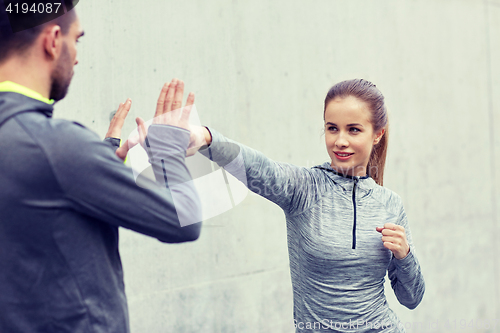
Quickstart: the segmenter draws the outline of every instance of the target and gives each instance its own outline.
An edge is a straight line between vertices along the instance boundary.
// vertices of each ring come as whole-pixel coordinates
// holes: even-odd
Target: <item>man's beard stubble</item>
[[[64,43],[62,48],[62,52],[60,57],[57,63],[56,67],[52,73],[51,78],[52,79],[49,99],[56,101],[62,100],[66,96],[73,74],[73,66],[69,52],[68,47],[66,43]]]

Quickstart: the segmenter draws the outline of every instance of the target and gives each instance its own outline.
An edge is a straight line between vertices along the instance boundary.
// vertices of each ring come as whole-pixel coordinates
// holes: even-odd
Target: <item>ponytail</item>
[[[382,137],[378,144],[374,145],[371,153],[367,167],[367,172],[374,180],[378,185],[383,186],[383,178],[386,159],[388,144],[389,127],[390,126],[386,125],[385,132]]]

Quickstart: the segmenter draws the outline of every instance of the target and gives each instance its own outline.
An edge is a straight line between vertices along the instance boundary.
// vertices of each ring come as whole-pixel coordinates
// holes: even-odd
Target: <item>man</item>
[[[174,80],[163,88],[159,98],[155,121],[150,127],[145,141],[156,178],[164,186],[146,190],[135,184],[133,174],[116,155],[125,158],[128,144],[114,152],[125,116],[130,108],[131,100],[121,105],[110,127],[107,142],[101,142],[96,135],[79,124],[52,118],[52,100],[57,101],[65,96],[73,74],[73,66],[78,63],[76,45],[83,32],[74,10],[50,22],[22,32],[12,33],[4,8],[0,1],[0,300],[0,332],[10,333],[63,332],[74,333],[129,332],[127,304],[124,289],[122,268],[118,250],[118,227],[124,227],[169,243],[192,241],[199,237],[201,222],[181,228],[179,220],[196,222],[201,220],[200,203],[183,159],[190,139],[187,111],[181,118],[167,116],[182,105],[183,82]],[[194,95],[189,95],[187,105],[194,103]]]

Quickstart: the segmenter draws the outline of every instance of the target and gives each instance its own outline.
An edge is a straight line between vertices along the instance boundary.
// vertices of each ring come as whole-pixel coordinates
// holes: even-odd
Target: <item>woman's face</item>
[[[327,104],[325,112],[325,140],[328,153],[332,161],[330,166],[338,172],[354,176],[365,176],[367,166],[373,145],[379,142],[384,132],[384,128],[380,130],[375,134],[370,120],[372,116],[367,104],[355,97],[350,96],[345,98],[336,98],[332,100]]]

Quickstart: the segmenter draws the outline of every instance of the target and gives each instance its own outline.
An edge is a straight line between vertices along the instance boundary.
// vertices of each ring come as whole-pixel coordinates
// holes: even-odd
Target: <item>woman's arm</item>
[[[200,151],[200,153],[212,160],[246,185],[253,192],[260,195],[277,204],[288,213],[292,213],[298,210],[303,209],[314,199],[314,194],[318,191],[311,191],[316,182],[311,170],[307,168],[293,165],[286,163],[278,163],[268,158],[260,152],[241,144],[227,138],[215,130],[203,127],[206,142],[209,147]]]
[[[416,254],[407,218],[401,203],[401,211],[398,219],[399,223],[404,229],[409,247],[409,252],[403,259],[397,259],[393,254],[388,270],[388,274],[391,281],[391,285],[399,302],[403,305],[410,309],[416,308],[421,301],[425,291],[425,283]]]

